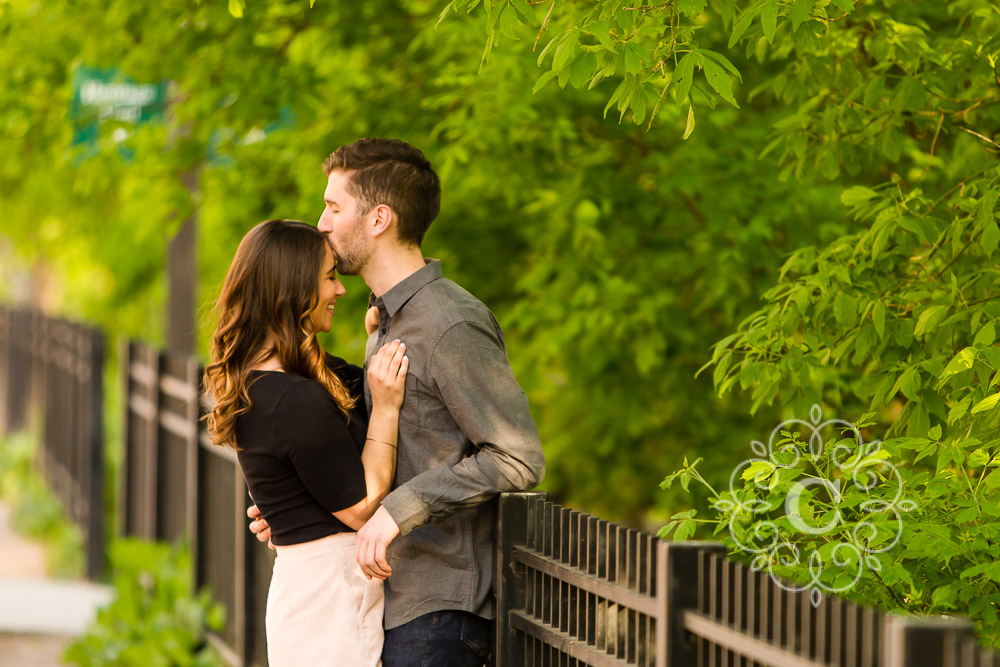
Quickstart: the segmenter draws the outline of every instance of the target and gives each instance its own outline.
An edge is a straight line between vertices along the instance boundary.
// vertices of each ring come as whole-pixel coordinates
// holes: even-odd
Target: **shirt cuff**
[[[428,510],[415,492],[406,486],[402,486],[392,492],[384,498],[381,504],[389,513],[397,525],[401,535],[406,535],[417,527],[426,523],[430,515]]]

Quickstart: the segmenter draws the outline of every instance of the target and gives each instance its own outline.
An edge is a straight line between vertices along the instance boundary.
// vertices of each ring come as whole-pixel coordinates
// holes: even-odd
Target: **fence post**
[[[191,391],[191,400],[187,403],[185,418],[188,428],[186,440],[186,507],[187,513],[185,521],[187,537],[192,555],[198,553],[198,513],[197,508],[199,492],[198,484],[199,440],[201,429],[201,401],[200,366],[196,357],[190,356],[186,363],[186,382]],[[195,561],[192,557],[192,582],[197,580]]]
[[[131,459],[134,455],[132,450],[134,435],[131,429],[131,381],[132,343],[127,337],[123,336],[118,339],[118,375],[121,399],[121,412],[119,416],[121,427],[122,458],[117,479],[115,525],[115,533],[118,538],[131,536],[129,527],[135,524],[132,515],[134,511],[134,504],[130,495],[129,484]]]
[[[84,369],[86,374],[84,386],[90,391],[85,400],[86,409],[83,414],[84,424],[89,420],[89,428],[82,436],[88,439],[85,451],[90,455],[85,459],[88,471],[83,477],[86,481],[86,493],[88,549],[88,577],[92,580],[97,580],[103,575],[105,568],[104,486],[103,423],[104,407],[103,376],[105,356],[105,337],[100,330],[87,329],[86,339],[89,343],[89,351]]]
[[[496,561],[495,581],[497,605],[496,614],[495,667],[520,667],[520,660],[515,654],[515,647],[509,617],[511,611],[524,608],[526,592],[526,578],[523,566],[516,566],[513,560],[514,547],[527,545],[529,526],[534,525],[534,509],[537,501],[546,498],[546,493],[528,492],[524,493],[501,493],[498,499]]]
[[[235,580],[234,601],[234,608],[229,610],[229,621],[234,626],[234,648],[241,661],[245,661],[252,649],[247,630],[248,611],[247,606],[249,587],[253,586],[254,556],[250,542],[247,538],[248,529],[246,512],[249,498],[240,466],[234,456],[232,467],[235,514],[234,575]]]
[[[657,622],[656,655],[656,667],[678,667],[697,664],[697,645],[687,636],[683,621],[684,612],[698,609],[700,586],[700,556],[716,553],[724,556],[725,548],[721,543],[705,542],[676,542],[660,541],[657,546],[657,598],[660,602],[663,616]]]
[[[973,625],[967,620],[954,618],[930,618],[926,619],[889,614],[883,618],[883,642],[882,667],[922,667],[926,665],[941,665],[945,667],[956,667],[954,653],[945,649],[951,647],[966,637],[974,635]]]

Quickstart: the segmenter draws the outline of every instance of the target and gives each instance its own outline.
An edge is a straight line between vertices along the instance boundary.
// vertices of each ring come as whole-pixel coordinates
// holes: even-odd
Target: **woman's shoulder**
[[[327,367],[337,375],[345,385],[351,395],[356,396],[360,395],[363,388],[363,384],[364,370],[360,367],[349,363],[345,360],[332,354],[326,353],[326,361]]]
[[[295,374],[278,371],[263,371],[251,386],[254,402],[259,398],[264,397],[273,404],[276,410],[300,409],[304,407],[310,407],[323,406],[329,400],[332,404],[333,399],[322,384],[315,380]]]

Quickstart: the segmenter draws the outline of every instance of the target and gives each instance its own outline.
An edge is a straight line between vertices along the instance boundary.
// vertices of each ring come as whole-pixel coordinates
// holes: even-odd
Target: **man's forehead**
[[[343,197],[346,193],[346,185],[347,183],[346,176],[343,172],[335,171],[329,174],[327,186],[324,193],[324,197],[329,200],[339,197]]]

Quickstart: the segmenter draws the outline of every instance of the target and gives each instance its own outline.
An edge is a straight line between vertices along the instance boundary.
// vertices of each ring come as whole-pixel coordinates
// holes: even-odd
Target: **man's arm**
[[[384,565],[385,546],[400,533],[405,534],[428,521],[443,519],[465,508],[480,504],[500,492],[530,489],[542,479],[545,465],[539,436],[524,393],[514,378],[498,331],[491,331],[476,323],[464,322],[453,326],[438,340],[431,357],[431,380],[462,432],[474,445],[476,452],[450,466],[437,467],[418,475],[390,493],[372,518],[359,532],[358,557],[364,571]]]

